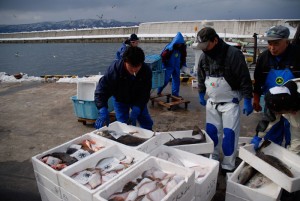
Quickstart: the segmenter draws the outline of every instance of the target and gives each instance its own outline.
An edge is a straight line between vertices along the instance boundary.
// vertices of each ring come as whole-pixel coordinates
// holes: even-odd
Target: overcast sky
[[[211,20],[246,19],[300,19],[300,0],[0,0],[0,24],[23,24],[50,21],[54,22],[67,20],[86,19],[112,19],[125,22],[148,22],[171,21]]]

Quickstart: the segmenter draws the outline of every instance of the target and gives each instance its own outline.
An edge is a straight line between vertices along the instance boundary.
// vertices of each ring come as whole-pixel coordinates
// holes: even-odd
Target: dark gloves
[[[133,106],[131,110],[130,116],[129,117],[128,124],[135,126],[136,126],[137,117],[140,115],[141,111],[139,107],[135,106]]]
[[[94,125],[95,128],[98,129],[106,125],[107,126],[109,126],[110,121],[109,117],[109,113],[107,108],[106,107],[102,107],[99,111],[99,114],[97,119]]]
[[[244,98],[244,103],[243,114],[246,114],[246,116],[250,115],[253,111],[253,107],[251,102],[251,98]]]
[[[256,93],[252,94],[254,95],[253,102],[253,109],[258,112],[262,110],[262,108],[260,104],[260,95]]]
[[[262,138],[258,137],[259,136],[254,136],[252,140],[251,139],[251,144],[254,144],[254,148],[256,151],[259,147],[260,141],[261,143]]]
[[[206,106],[206,101],[204,97],[205,97],[205,92],[200,92],[199,95],[199,101],[202,106]]]

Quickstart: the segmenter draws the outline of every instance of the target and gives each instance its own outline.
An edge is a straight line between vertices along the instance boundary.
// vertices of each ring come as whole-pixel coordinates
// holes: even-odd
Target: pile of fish
[[[252,188],[259,188],[266,184],[270,183],[271,181],[251,166],[248,164],[246,164],[241,171],[238,176],[238,183],[248,186]],[[270,155],[263,153],[263,149],[271,144],[271,142],[267,140],[265,140],[260,147],[256,152],[256,156],[262,160],[266,162],[283,173],[292,178],[294,176],[293,175],[289,168],[279,159],[271,155]]]
[[[161,201],[180,181],[184,180],[184,177],[173,174],[169,174],[154,167],[143,172],[140,177],[139,177],[134,180],[127,183],[120,192],[117,192],[111,195],[108,199],[110,201]]]
[[[206,138],[204,134],[198,126],[195,126],[192,133],[193,136],[198,135],[200,136],[200,138],[186,137],[180,138],[176,138],[172,136],[173,135],[169,133],[169,135],[174,139],[165,143],[164,145],[169,146],[185,145],[189,144],[193,144],[202,143],[206,142]]]
[[[108,181],[114,177],[122,171],[130,166],[134,163],[134,158],[129,156],[123,155],[119,156],[117,157],[119,158],[114,157],[110,157],[102,159],[98,162],[94,168],[88,168],[82,171],[76,173],[71,176],[74,180],[90,189],[94,189]]]
[[[74,144],[70,145],[66,151],[67,152],[56,152],[43,156],[40,160],[48,165],[52,168],[56,170],[61,170],[66,167],[86,157],[95,152],[96,152],[104,147],[97,145],[95,141],[91,140],[85,140],[79,144]]]
[[[149,139],[145,138],[141,138],[133,135],[139,131],[125,133],[121,131],[119,132],[112,130],[98,130],[93,133],[96,134],[114,141],[130,146],[137,146],[147,141]]]
[[[192,166],[187,166],[190,168],[194,170],[195,170],[195,178],[198,179],[199,179],[205,176],[210,170],[210,168],[208,166],[200,164],[196,164]],[[172,154],[168,152],[161,152],[156,155],[157,158],[160,158],[173,163],[177,164],[181,166],[186,167],[182,161],[181,161],[176,157]]]

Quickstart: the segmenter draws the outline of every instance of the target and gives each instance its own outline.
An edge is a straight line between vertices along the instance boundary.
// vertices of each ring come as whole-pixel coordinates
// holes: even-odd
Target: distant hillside
[[[121,22],[114,20],[106,20],[86,19],[82,19],[80,20],[65,21],[57,22],[50,22],[34,23],[30,24],[10,25],[0,25],[0,33],[26,32],[39,31],[52,30],[73,29],[95,28],[117,27],[128,26],[135,26],[141,24],[137,22]]]

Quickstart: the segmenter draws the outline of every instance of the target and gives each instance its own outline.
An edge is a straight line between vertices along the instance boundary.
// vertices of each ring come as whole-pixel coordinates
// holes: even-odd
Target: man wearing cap
[[[266,36],[262,38],[268,41],[268,50],[265,50],[258,58],[256,67],[254,73],[254,94],[253,107],[256,112],[263,110],[260,104],[260,96],[265,93],[271,88],[275,86],[281,86],[287,81],[291,79],[300,77],[300,53],[299,49],[295,46],[290,44],[289,38],[290,32],[288,28],[281,25],[272,27],[266,32]]]
[[[223,159],[221,163],[222,168],[222,172],[233,171],[235,168],[235,163],[238,141],[240,133],[240,108],[239,103],[244,97],[244,104],[243,113],[248,116],[253,112],[252,103],[252,84],[249,71],[242,52],[236,48],[227,44],[220,38],[213,28],[205,27],[198,32],[197,37],[197,47],[203,51],[198,64],[198,86],[200,102],[201,105],[206,106],[206,131],[214,142],[214,147],[213,158],[219,160],[221,145],[222,143]],[[208,96],[208,101],[205,100],[205,92]]]
[[[137,47],[139,43],[139,39],[136,34],[132,33],[128,39],[126,39],[126,41],[122,43],[121,47],[119,49],[116,54],[116,60],[118,60],[122,58],[122,56],[127,48],[130,46]]]
[[[265,103],[267,108],[272,112],[271,115],[265,115],[260,123],[260,124],[264,123],[264,129],[259,132],[252,140],[251,142],[257,150],[262,139],[262,138],[270,140],[280,145],[285,146],[289,150],[299,155],[300,155],[300,90],[300,79],[298,78],[296,79],[290,80],[282,86],[276,86],[269,89],[265,96]],[[286,132],[281,131],[287,127],[291,129]]]

